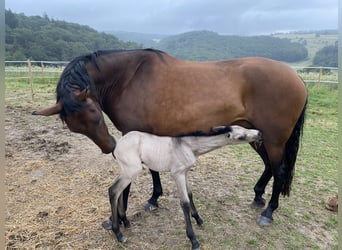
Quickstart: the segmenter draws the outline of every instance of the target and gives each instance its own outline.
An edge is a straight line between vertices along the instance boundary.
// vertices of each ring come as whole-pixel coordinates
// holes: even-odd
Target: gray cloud
[[[242,34],[246,35],[270,33],[278,31],[293,30],[337,29],[338,0],[260,0],[256,1],[246,0],[161,0],[158,1],[150,0],[141,1],[133,0],[116,1],[110,0],[84,0],[80,1],[60,0],[56,1],[36,0],[11,0],[6,2],[6,9],[10,9],[14,12],[23,13],[27,15],[41,15],[45,14],[55,19],[84,24],[101,31],[119,30],[152,33],[175,34],[193,30],[209,30],[225,34]]]

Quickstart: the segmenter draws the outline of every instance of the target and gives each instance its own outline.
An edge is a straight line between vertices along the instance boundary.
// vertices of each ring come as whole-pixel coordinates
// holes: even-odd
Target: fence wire
[[[31,82],[38,79],[58,79],[63,70],[68,63],[67,61],[32,61],[28,60],[26,61],[5,61],[5,80],[26,79]],[[293,67],[306,83],[338,83],[338,67]]]

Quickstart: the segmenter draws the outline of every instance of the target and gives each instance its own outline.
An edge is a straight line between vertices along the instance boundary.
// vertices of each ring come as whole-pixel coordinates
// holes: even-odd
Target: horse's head
[[[104,119],[99,103],[93,99],[89,97],[87,88],[81,91],[77,90],[74,91],[72,96],[74,105],[76,103],[79,108],[75,109],[71,112],[67,112],[65,108],[62,101],[60,100],[54,105],[45,109],[39,111],[35,111],[31,114],[35,115],[52,116],[50,115],[60,114],[62,119],[67,125],[69,129],[73,132],[80,133],[85,135],[92,140],[95,144],[99,146],[103,153],[111,153],[114,149],[116,145],[115,139],[109,134],[108,129],[105,123]]]

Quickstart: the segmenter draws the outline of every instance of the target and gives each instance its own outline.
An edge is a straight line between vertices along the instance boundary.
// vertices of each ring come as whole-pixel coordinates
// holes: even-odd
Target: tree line
[[[6,60],[25,60],[29,59],[34,60],[68,61],[81,54],[90,52],[101,49],[132,49],[141,48],[141,45],[133,42],[125,42],[121,41],[116,37],[112,35],[97,31],[88,26],[51,19],[46,15],[42,16],[26,16],[23,14],[18,14],[14,13],[10,10],[5,10],[5,27],[6,31],[5,42]]]
[[[336,41],[334,45],[331,45],[324,47],[318,51],[316,53],[313,59],[313,66],[317,66],[334,67],[338,67],[338,42]]]
[[[217,60],[231,58],[235,58],[251,56],[259,56],[287,62],[295,62],[305,60],[308,55],[308,50],[304,45],[296,42],[291,42],[290,39],[273,37],[271,36],[242,36],[222,35],[209,31],[195,31],[165,38],[160,41],[156,46],[156,48],[163,50],[178,57],[185,59],[205,61],[208,60]]]

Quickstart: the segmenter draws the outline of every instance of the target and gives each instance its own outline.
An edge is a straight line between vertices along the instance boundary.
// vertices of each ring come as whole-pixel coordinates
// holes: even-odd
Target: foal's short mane
[[[80,111],[84,108],[84,105],[80,102],[74,99],[72,92],[76,89],[82,90],[86,89],[90,90],[90,93],[94,95],[94,85],[92,81],[89,76],[85,66],[89,62],[95,65],[100,72],[100,69],[95,59],[100,56],[104,56],[108,54],[123,52],[133,53],[136,52],[143,51],[155,53],[158,57],[163,58],[162,55],[164,52],[158,50],[150,49],[146,49],[142,50],[140,49],[138,50],[99,50],[94,52],[79,56],[73,59],[66,67],[63,71],[56,88],[56,96],[57,102],[61,102],[62,106],[62,110],[60,113],[60,118],[64,121],[67,114],[70,113]]]
[[[220,127],[215,127],[215,130],[212,128],[210,132],[208,132],[198,131],[186,134],[183,134],[176,136],[180,138],[182,137],[191,136],[197,136],[201,137],[208,136],[214,136],[219,135],[233,131],[231,130],[233,129],[229,126],[222,126]]]

